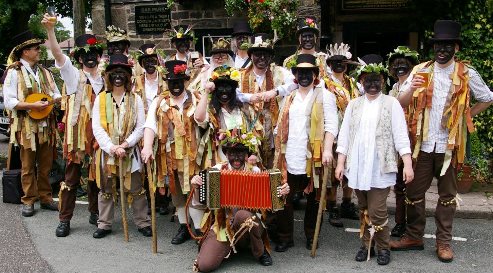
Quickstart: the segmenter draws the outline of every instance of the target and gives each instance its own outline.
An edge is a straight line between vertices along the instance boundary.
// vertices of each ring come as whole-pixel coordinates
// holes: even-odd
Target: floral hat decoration
[[[214,41],[210,35],[209,37],[210,39],[212,44],[212,48],[210,54],[212,55],[222,53],[226,53],[230,55],[230,56],[233,55],[233,51],[231,49],[231,43],[229,39],[221,38],[215,40]]]
[[[252,131],[246,132],[242,132],[242,129],[237,128],[230,130],[219,130],[217,135],[217,139],[222,146],[223,152],[227,152],[229,150],[248,150],[249,153],[256,153],[260,144],[260,140],[254,135]]]
[[[165,70],[160,72],[166,75],[166,80],[178,80],[182,79],[186,80],[190,79],[189,72],[189,70],[185,61],[177,60],[170,60],[165,63]]]
[[[223,65],[215,68],[212,73],[210,78],[209,81],[213,82],[216,84],[219,82],[224,81],[222,82],[227,82],[236,87],[237,87],[241,78],[241,76],[240,72],[236,68],[228,66],[229,65]]]
[[[142,67],[142,62],[144,58],[149,57],[158,57],[158,59],[163,60],[166,58],[166,54],[164,50],[162,49],[157,49],[155,44],[144,44],[140,46],[139,50],[135,51],[131,54],[133,58],[138,60],[138,62]]]
[[[327,62],[331,61],[332,60],[350,60],[352,57],[352,55],[349,50],[350,50],[350,46],[348,44],[342,43],[338,44],[337,43],[333,44],[327,45],[326,49],[327,53],[326,58]]]
[[[257,51],[266,51],[273,55],[274,55],[274,46],[275,44],[278,40],[277,34],[275,31],[273,39],[270,39],[269,35],[265,33],[259,33],[254,35],[254,40],[253,44],[249,47],[247,52],[249,56],[254,52]]]
[[[359,81],[361,76],[367,73],[376,73],[381,74],[385,77],[387,77],[388,73],[389,73],[387,69],[383,64],[383,60],[381,56],[374,54],[369,54],[362,57],[363,58],[358,58],[360,65],[357,69],[356,72],[356,77]]]
[[[388,54],[387,67],[390,67],[390,64],[397,58],[404,58],[409,60],[413,65],[417,65],[419,62],[419,53],[416,51],[410,49],[409,47],[405,46],[399,46],[393,50],[395,51]]]
[[[299,37],[299,36],[302,32],[309,31],[313,32],[316,36],[319,36],[320,32],[320,31],[317,24],[316,18],[311,16],[307,16],[307,17],[298,21],[296,36]]]
[[[171,37],[171,42],[174,42],[178,40],[189,40],[195,42],[196,39],[195,36],[193,29],[192,31],[193,25],[189,25],[187,26],[179,25],[181,26],[176,26],[167,31],[167,34],[170,39]]]
[[[78,62],[79,58],[82,54],[86,53],[92,50],[96,50],[100,57],[103,53],[103,51],[106,47],[105,43],[101,42],[97,40],[96,36],[95,36],[91,34],[85,34],[78,36],[75,40],[75,45],[70,55],[72,55],[74,60]]]
[[[126,31],[120,28],[113,25],[110,25],[105,32],[106,40],[107,38],[107,43],[112,43],[124,41],[128,46],[130,46],[130,42]]]

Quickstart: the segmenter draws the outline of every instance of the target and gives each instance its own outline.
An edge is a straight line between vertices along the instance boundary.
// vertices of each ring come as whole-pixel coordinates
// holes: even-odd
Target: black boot
[[[60,221],[60,222],[56,229],[56,237],[65,237],[69,235],[70,231],[70,221]]]
[[[349,200],[345,200],[341,203],[340,210],[340,217],[343,218],[354,220],[359,220],[359,210],[354,203],[353,203]]]
[[[390,260],[390,250],[386,249],[383,249],[378,251],[377,259],[377,263],[380,265],[385,265],[389,264]]]
[[[105,237],[112,232],[111,228],[110,230],[100,229],[98,228],[93,234],[93,238],[100,239],[98,238],[103,238]]]
[[[368,250],[366,247],[362,246],[358,251],[355,257],[355,260],[359,262],[362,262],[367,260],[368,254]],[[376,256],[375,255],[375,251],[373,247],[370,250],[370,257]]]
[[[394,237],[402,237],[404,234],[406,230],[406,224],[404,223],[400,223],[402,224],[396,224],[392,230],[391,231],[391,236]]]
[[[262,264],[264,266],[271,266],[273,263],[272,259],[270,255],[267,251],[265,248],[263,253],[258,259],[261,265]]]
[[[328,206],[329,208],[329,223],[331,226],[338,227],[343,227],[344,225],[342,222],[340,217],[339,216],[339,211],[336,206],[336,202],[329,202]]]
[[[97,213],[90,213],[89,222],[90,224],[98,226],[97,225],[97,223],[99,216]]]
[[[188,231],[187,226],[186,224],[180,224],[180,226],[177,233],[172,240],[171,243],[176,245],[181,244],[185,242],[191,238],[191,237]]]

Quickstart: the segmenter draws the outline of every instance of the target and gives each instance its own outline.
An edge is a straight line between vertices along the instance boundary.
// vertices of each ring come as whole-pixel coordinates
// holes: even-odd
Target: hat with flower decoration
[[[231,44],[229,40],[224,38],[221,38],[214,40],[209,36],[211,40],[212,44],[212,48],[210,54],[212,55],[222,53],[226,53],[230,55],[233,55],[233,51],[231,49]]]
[[[180,79],[186,80],[190,79],[187,63],[185,61],[177,60],[170,60],[166,62],[165,63],[165,68],[166,80],[182,80]]]
[[[252,131],[248,132],[245,132],[238,128],[230,130],[219,130],[217,137],[224,153],[235,150],[238,151],[245,151],[251,154],[257,152],[260,142],[258,138],[254,135]]]
[[[108,43],[124,42],[129,48],[130,46],[130,42],[126,31],[120,28],[113,25],[110,25],[105,32],[105,35]]]
[[[105,44],[97,40],[96,36],[95,36],[91,34],[82,34],[75,39],[75,45],[72,52],[74,60],[78,61],[79,57],[83,54],[88,52],[92,50],[94,50],[101,56],[105,47]]]
[[[413,65],[417,65],[419,62],[419,56],[418,52],[410,49],[409,47],[405,46],[398,46],[394,51],[388,54],[387,67],[391,67],[390,66],[395,59],[400,58],[404,58],[409,60],[412,64]]]
[[[274,55],[274,47],[275,43],[277,40],[277,36],[276,36],[272,39],[271,40],[269,35],[265,33],[256,33],[258,34],[254,34],[254,40],[253,44],[249,47],[247,52],[249,56],[254,52],[257,51],[266,51],[270,53],[272,55]]]
[[[317,36],[319,36],[320,32],[320,31],[317,24],[316,18],[311,16],[308,16],[303,19],[298,20],[298,22],[296,36],[299,37],[299,35],[303,32],[308,31],[312,32]]]
[[[187,40],[194,41],[195,39],[195,35],[193,29],[192,31],[193,25],[187,25],[189,26],[183,25],[179,25],[174,27],[167,31],[167,34],[169,38],[171,38],[172,43],[178,40]]]
[[[132,73],[132,69],[133,65],[129,63],[128,58],[126,55],[120,54],[116,54],[114,55],[110,55],[109,58],[109,63],[104,71],[107,72],[120,67],[124,69],[131,75]]]
[[[212,73],[210,79],[208,80],[215,83],[216,85],[221,82],[225,82],[233,86],[234,86],[234,88],[238,87],[239,82],[241,78],[240,72],[236,68],[228,66],[229,65],[223,65],[215,68]]]
[[[317,63],[318,60],[314,55],[310,54],[299,54],[296,59],[296,65],[291,67],[293,74],[297,72],[299,70],[313,70],[315,74],[319,75],[319,67]]]
[[[140,53],[138,57],[137,56],[138,62],[141,66],[142,64],[142,60],[147,57],[157,57],[156,46],[155,44],[144,44],[140,46],[139,49],[138,53]]]
[[[356,73],[356,77],[358,82],[363,74],[374,73],[380,74],[384,76],[384,78],[388,76],[388,72],[387,68],[383,65],[383,59],[380,55],[374,54],[368,54],[358,59],[361,65],[357,68]]]
[[[338,44],[337,43],[333,44],[327,45],[326,50],[327,50],[327,54],[326,58],[327,62],[331,61],[350,60],[352,57],[352,55],[349,50],[350,50],[350,46],[348,44],[342,43]]]
[[[36,37],[34,35],[31,31],[25,31],[13,37],[12,38],[12,44],[16,45],[12,50],[9,55],[7,62],[7,65],[13,64],[14,62],[19,61],[20,57],[20,54],[24,49],[39,45],[44,43],[44,40]]]

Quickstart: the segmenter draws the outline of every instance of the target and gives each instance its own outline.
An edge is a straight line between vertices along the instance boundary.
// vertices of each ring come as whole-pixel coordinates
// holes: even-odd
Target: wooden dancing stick
[[[328,180],[331,176],[329,175],[331,166],[328,167],[324,166],[323,169],[322,187],[317,217],[316,225],[314,235],[311,252],[311,258],[315,258],[317,246],[318,244],[318,240],[322,218],[323,211],[325,207],[326,203],[326,199],[327,185]]]
[[[129,241],[128,224],[127,219],[126,206],[125,197],[124,186],[123,165],[123,158],[119,158],[119,178],[121,203],[122,217],[122,221],[124,233],[124,239],[127,243]]]
[[[157,236],[156,223],[156,219],[155,200],[156,186],[154,183],[154,177],[152,172],[151,163],[149,160],[146,164],[148,181],[149,183],[149,187],[151,203],[151,217],[152,239],[152,253],[155,254],[157,253]]]

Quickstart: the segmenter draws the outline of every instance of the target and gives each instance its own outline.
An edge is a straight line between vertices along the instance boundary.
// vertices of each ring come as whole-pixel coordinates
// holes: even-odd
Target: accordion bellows
[[[284,201],[282,197],[278,197],[278,187],[281,186],[281,174],[279,170],[273,170],[257,173],[240,171],[224,170],[220,171],[213,168],[200,173],[204,183],[199,189],[199,201],[207,205],[209,209],[230,208],[271,210],[276,211],[284,208]]]

